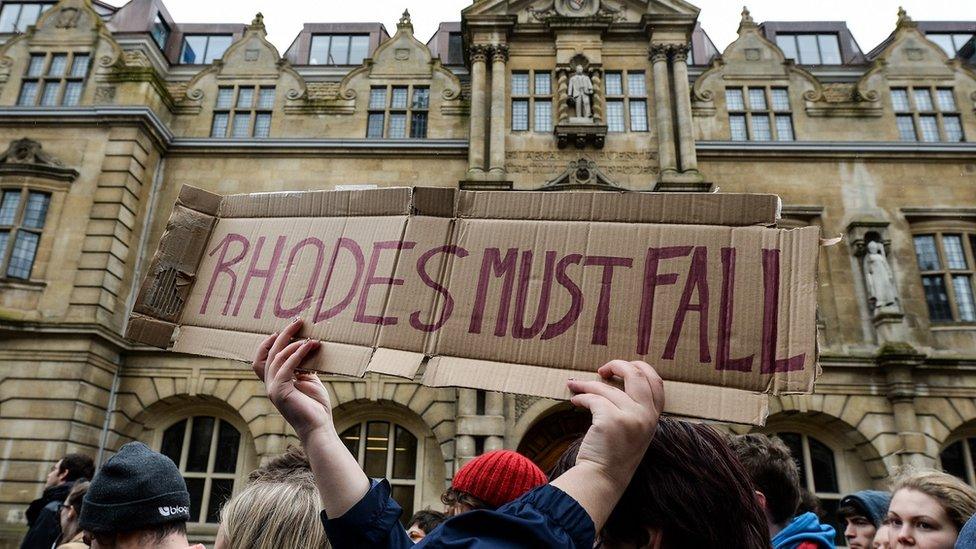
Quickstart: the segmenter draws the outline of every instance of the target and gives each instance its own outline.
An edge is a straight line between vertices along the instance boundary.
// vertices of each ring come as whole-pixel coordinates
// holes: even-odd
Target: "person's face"
[[[58,485],[62,483],[67,474],[67,471],[59,472],[62,461],[60,460],[54,464],[51,470],[48,474],[46,478],[45,488],[50,488]]]
[[[874,540],[877,530],[873,523],[866,517],[859,515],[845,517],[846,525],[844,534],[849,547],[853,549],[872,549]]]
[[[911,547],[921,549],[952,549],[958,535],[957,529],[949,519],[944,509],[937,500],[919,491],[903,488],[894,494],[888,511],[888,521],[890,525],[889,538],[892,548]]]
[[[890,549],[891,545],[889,541],[890,527],[886,519],[878,529],[874,538],[873,545],[873,549]]]
[[[64,504],[59,507],[59,519],[60,525],[62,532],[68,529],[69,525],[75,520],[76,514],[73,508]]]
[[[214,549],[230,549],[229,543],[227,539],[225,529],[222,523],[219,527],[215,541]]]
[[[427,534],[416,524],[411,525],[407,532],[408,535],[411,540],[416,543],[423,539]],[[220,549],[219,547],[214,549]]]

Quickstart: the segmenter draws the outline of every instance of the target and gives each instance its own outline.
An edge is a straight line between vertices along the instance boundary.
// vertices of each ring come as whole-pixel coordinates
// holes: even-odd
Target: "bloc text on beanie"
[[[465,464],[454,476],[452,487],[458,490],[466,492],[496,508],[515,500],[531,490],[547,483],[547,478],[544,472],[525,456],[511,450],[495,450],[477,457]]]
[[[125,445],[99,469],[92,480],[83,500],[80,522],[81,529],[97,533],[141,530],[172,522],[185,522],[189,520],[190,497],[184,479],[171,459],[148,448],[145,444],[134,442]]]

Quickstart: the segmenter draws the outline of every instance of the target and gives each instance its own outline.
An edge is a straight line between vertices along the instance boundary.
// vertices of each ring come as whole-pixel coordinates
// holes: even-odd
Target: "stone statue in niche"
[[[571,106],[575,106],[575,119],[571,118],[569,123],[592,123],[592,97],[594,90],[591,78],[585,74],[582,65],[576,65],[575,73],[570,79],[568,85],[568,95]]]
[[[863,259],[863,269],[869,304],[872,314],[887,313],[899,313],[898,296],[892,271],[886,257],[883,243],[875,241],[867,242],[866,252]]]

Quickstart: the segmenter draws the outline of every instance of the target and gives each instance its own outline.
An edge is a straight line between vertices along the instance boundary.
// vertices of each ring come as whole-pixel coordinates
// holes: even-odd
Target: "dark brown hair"
[[[649,529],[660,531],[662,548],[707,547],[734,547],[746,549],[767,549],[770,545],[768,528],[754,491],[745,472],[723,438],[709,426],[661,417],[652,441],[631,481],[599,535],[605,546],[620,544],[647,545],[650,541]],[[575,464],[580,442],[576,441],[563,455],[550,474],[550,480],[557,477]]]
[[[68,472],[65,481],[69,482],[81,479],[90,479],[94,477],[95,467],[92,458],[83,454],[74,453],[65,455],[60,461],[58,473]]]
[[[457,489],[453,487],[450,487],[441,494],[441,502],[449,509],[460,503],[468,507],[472,510],[486,509],[493,510],[496,508],[469,493]]]
[[[424,509],[415,513],[410,519],[407,524],[408,527],[415,525],[426,534],[428,534],[441,523],[445,521],[447,517],[444,513],[428,509]]]
[[[274,457],[263,466],[249,473],[249,482],[286,482],[303,483],[315,486],[314,477],[307,455],[301,447],[288,446],[284,454]]]
[[[747,434],[731,437],[730,445],[747,472],[757,490],[763,493],[771,519],[776,525],[782,525],[795,515],[801,502],[801,498],[798,467],[789,449],[781,439],[761,434]]]

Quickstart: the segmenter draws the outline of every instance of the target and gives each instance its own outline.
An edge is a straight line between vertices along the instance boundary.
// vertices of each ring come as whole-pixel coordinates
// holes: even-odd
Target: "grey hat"
[[[172,522],[185,522],[189,520],[190,497],[184,479],[171,459],[148,448],[145,444],[133,442],[125,445],[98,470],[84,497],[80,521],[81,529],[97,533],[140,530]]]

